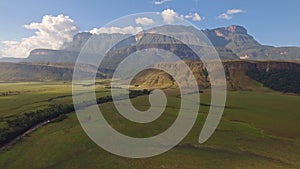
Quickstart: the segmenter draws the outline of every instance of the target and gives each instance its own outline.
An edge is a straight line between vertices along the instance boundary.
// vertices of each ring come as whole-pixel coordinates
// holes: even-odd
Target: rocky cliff
[[[299,84],[300,82],[300,64],[291,62],[267,61],[222,61],[227,81],[228,89],[233,90],[262,90],[262,86],[276,90],[285,92],[300,93],[300,88]],[[143,87],[152,87],[152,86],[164,88],[167,86],[165,85],[160,86],[160,84],[168,84],[169,87],[174,86],[176,87],[176,83],[174,79],[189,79],[192,75],[181,69],[183,67],[182,63],[162,63],[154,65],[154,69],[148,69],[144,71],[139,73],[132,82],[133,85],[137,85]],[[205,88],[210,87],[209,76],[204,65],[201,61],[193,61],[195,62],[188,61],[186,63],[192,71],[198,84],[199,88]],[[175,71],[175,77],[172,77],[166,73],[157,69],[165,68]]]

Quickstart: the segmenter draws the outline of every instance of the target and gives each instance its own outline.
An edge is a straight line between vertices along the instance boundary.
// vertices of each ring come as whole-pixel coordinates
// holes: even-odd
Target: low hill
[[[68,80],[68,81],[72,80],[73,73],[73,69],[74,65],[68,64],[70,65],[64,64],[53,64],[49,65],[41,64],[19,63],[6,63],[2,62],[4,63],[0,63],[0,81],[3,82],[29,81],[47,81]],[[92,68],[91,66],[83,65],[81,69],[80,76],[83,78],[91,73],[96,69]],[[106,74],[97,73],[97,77],[100,78],[104,78]]]
[[[0,62],[11,62],[15,63],[19,62],[23,60],[23,58],[19,58],[9,57],[2,57],[1,59],[0,57]]]

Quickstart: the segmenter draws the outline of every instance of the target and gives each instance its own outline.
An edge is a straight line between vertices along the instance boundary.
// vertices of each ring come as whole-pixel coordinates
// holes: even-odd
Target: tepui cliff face
[[[263,45],[256,41],[254,37],[248,34],[247,29],[241,26],[233,25],[231,26],[212,29],[206,29],[202,31],[214,46],[218,52],[221,59],[236,59],[243,58],[241,59],[266,60],[291,60],[300,59],[300,48],[296,47],[276,47]],[[37,53],[36,50],[32,51],[28,58],[24,61],[31,62],[75,62],[79,53],[79,52],[89,38],[93,37],[99,39],[103,39],[103,43],[109,43],[129,36],[131,35],[117,34],[107,34],[93,35],[86,32],[75,35],[72,42],[64,44],[60,50],[55,50],[39,49]],[[158,33],[163,34],[172,31],[177,33],[180,38],[189,43],[201,45],[202,42],[198,42],[194,35],[195,33],[199,33],[199,31],[193,27],[185,27],[183,32],[182,26],[175,26],[167,25],[147,30],[148,33]],[[152,36],[145,36],[144,32],[140,32],[127,42],[127,48],[132,48],[132,44],[137,44],[144,39],[151,40],[153,45],[156,41],[160,45],[164,38],[150,37]],[[174,50],[181,48],[171,43],[169,45]],[[94,46],[96,49],[99,44],[95,44]],[[170,48],[167,44],[166,49]],[[122,50],[126,52],[126,49]],[[121,46],[117,47],[120,49]]]

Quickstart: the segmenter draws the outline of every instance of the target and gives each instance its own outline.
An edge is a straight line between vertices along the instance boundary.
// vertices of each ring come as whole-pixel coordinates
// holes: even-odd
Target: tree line
[[[300,72],[298,71],[284,70],[272,70],[268,71],[260,70],[252,70],[248,72],[247,71],[247,75],[253,79],[261,83],[266,87],[270,88],[274,90],[286,93],[300,93]]]

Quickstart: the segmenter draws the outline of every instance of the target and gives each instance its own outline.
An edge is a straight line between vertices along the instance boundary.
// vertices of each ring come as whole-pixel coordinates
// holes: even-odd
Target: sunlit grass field
[[[175,169],[222,168],[226,169],[239,168],[276,168],[300,168],[300,113],[299,96],[287,95],[276,92],[234,91],[229,91],[225,111],[221,122],[217,130],[211,138],[204,144],[198,144],[198,138],[209,108],[210,98],[210,91],[206,90],[201,95],[201,104],[197,120],[193,128],[187,136],[180,144],[170,151],[155,157],[144,159],[131,159],[115,156],[104,150],[91,141],[80,126],[75,113],[69,114],[67,119],[60,122],[50,123],[25,137],[8,149],[0,152],[0,168],[8,169],[39,168],[84,168],[123,169],[130,168],[137,169],[141,168],[146,169],[160,168]],[[0,84],[0,92],[12,91],[19,94],[8,96],[0,96],[0,115],[1,119],[17,115],[53,104],[71,102],[71,82],[46,82],[44,83],[26,83]],[[166,110],[160,118],[148,124],[137,124],[123,118],[114,107],[113,103],[105,103],[98,106],[113,128],[127,135],[137,137],[149,137],[160,133],[167,129],[173,123],[177,116],[179,107],[180,99],[176,90],[165,90],[168,96],[168,102]],[[148,96],[141,96],[132,100],[133,105],[140,110],[145,110],[149,107]],[[99,97],[109,94],[108,89],[99,87],[96,92]]]

